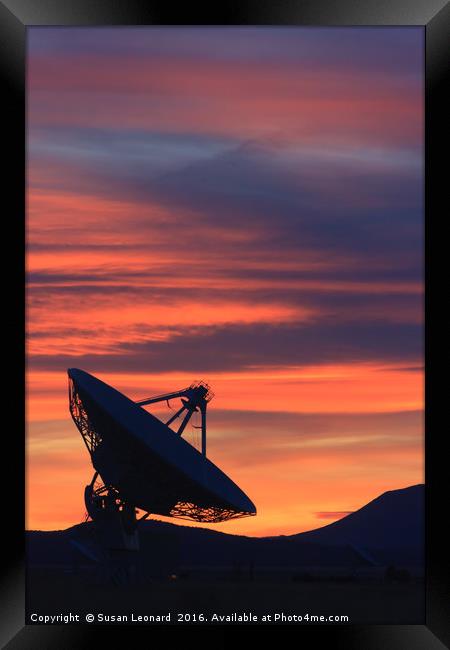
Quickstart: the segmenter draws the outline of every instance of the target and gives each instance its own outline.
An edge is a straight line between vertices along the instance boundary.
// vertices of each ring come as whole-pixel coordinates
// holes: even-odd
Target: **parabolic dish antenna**
[[[123,527],[131,533],[134,529],[136,508],[152,514],[189,519],[202,522],[217,522],[256,514],[255,505],[233,481],[206,457],[206,407],[212,396],[207,384],[199,382],[179,391],[136,402],[83,370],[72,368],[68,370],[70,413],[89,451],[95,472],[92,482],[85,489],[85,501],[88,512],[94,521],[112,509],[120,512]],[[145,405],[168,400],[181,397],[182,407],[165,423],[144,409]],[[198,451],[181,436],[193,412],[201,412],[202,451]],[[168,426],[185,413],[177,432]],[[99,475],[103,483],[99,487],[96,482]]]

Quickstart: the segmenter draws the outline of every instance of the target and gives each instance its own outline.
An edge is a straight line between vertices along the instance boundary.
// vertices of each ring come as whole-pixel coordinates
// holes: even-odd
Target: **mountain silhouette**
[[[140,531],[141,547],[140,557],[149,567],[158,565],[163,570],[181,566],[226,567],[332,567],[385,566],[392,564],[400,566],[424,566],[424,485],[416,485],[407,488],[386,492],[358,510],[333,523],[314,530],[293,535],[260,538],[229,534],[208,529],[151,520],[142,523]],[[93,526],[90,521],[62,531],[27,531],[27,557],[29,566],[70,564],[76,554],[85,547],[84,560],[95,560],[95,551],[92,546]]]
[[[390,491],[384,493],[358,510],[333,523],[317,529],[292,536],[303,541],[334,545],[344,545],[351,544],[380,549],[395,547],[421,548],[423,544],[424,532],[424,484],[418,484],[407,488]]]

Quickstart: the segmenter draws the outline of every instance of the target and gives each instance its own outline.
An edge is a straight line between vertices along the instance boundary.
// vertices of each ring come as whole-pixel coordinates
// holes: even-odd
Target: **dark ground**
[[[42,614],[79,613],[83,622],[83,614],[90,613],[141,615],[171,613],[171,623],[176,623],[179,614],[203,614],[210,620],[212,613],[223,614],[253,612],[259,616],[276,613],[325,616],[344,615],[349,617],[348,623],[424,624],[424,582],[416,578],[405,584],[385,582],[379,579],[363,579],[353,582],[291,580],[284,576],[267,578],[198,578],[156,579],[139,584],[138,580],[128,584],[116,584],[97,575],[78,575],[51,570],[36,569],[28,572],[28,616],[32,613]]]

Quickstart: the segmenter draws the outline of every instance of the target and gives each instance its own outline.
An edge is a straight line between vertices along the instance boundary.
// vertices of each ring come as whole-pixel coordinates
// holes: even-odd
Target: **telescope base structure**
[[[98,543],[104,552],[117,551],[139,551],[139,544],[138,523],[135,508],[123,502],[115,490],[102,484],[95,484],[99,473],[96,472],[90,484],[85,487],[85,503],[88,515],[92,519]]]

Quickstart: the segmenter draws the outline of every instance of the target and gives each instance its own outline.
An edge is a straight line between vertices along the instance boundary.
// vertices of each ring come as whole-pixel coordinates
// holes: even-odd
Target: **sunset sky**
[[[209,526],[217,530],[258,536],[295,533],[331,523],[385,491],[423,482],[423,29],[416,28],[30,28],[28,34],[27,351],[27,528],[63,529],[84,519],[83,489],[93,474],[89,456],[68,411],[67,367],[83,368],[136,400],[185,386],[195,379],[208,379],[216,396],[209,406],[208,457],[236,481],[257,505],[258,516]],[[198,432],[188,427],[185,437],[193,443]]]

